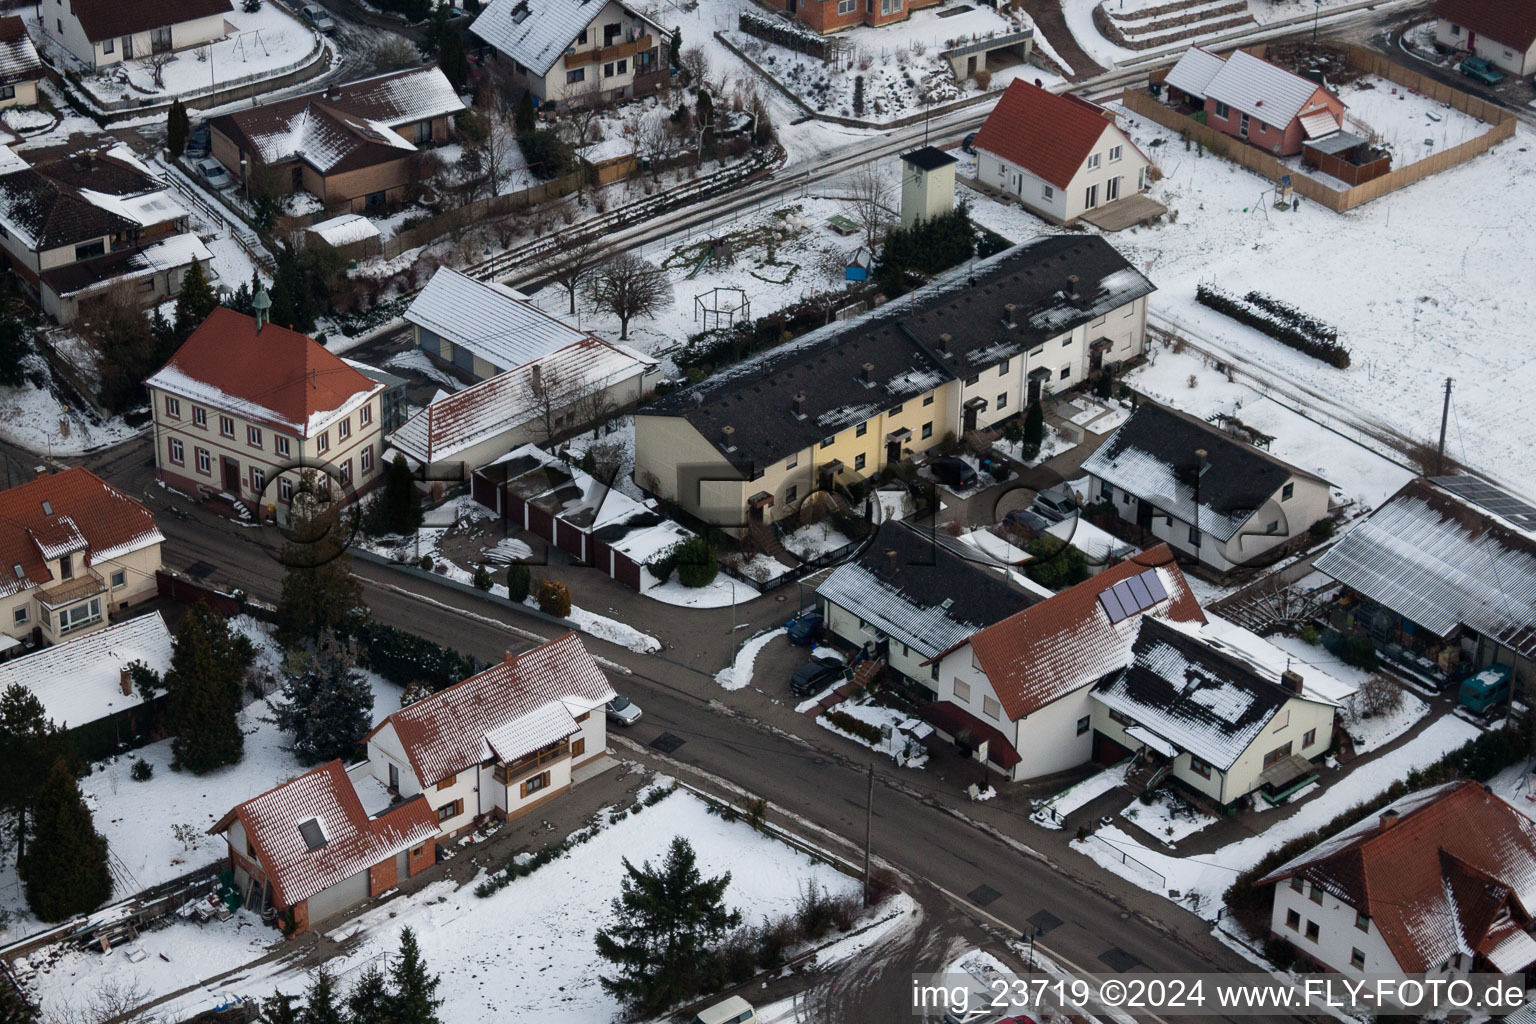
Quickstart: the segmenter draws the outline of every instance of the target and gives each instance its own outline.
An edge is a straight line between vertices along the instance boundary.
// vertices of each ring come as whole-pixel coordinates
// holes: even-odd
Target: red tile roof
[[[1011,83],[977,135],[973,145],[1027,170],[1055,187],[1066,188],[1092,151],[1107,127],[1114,126],[1101,107],[1071,95],[1059,95],[1018,79]]]
[[[1201,623],[1207,621],[1166,545],[1159,545],[1132,559],[1121,563],[977,633],[966,640],[1011,720],[1022,718],[1128,664],[1142,614],[1150,614],[1170,621]],[[1168,596],[1145,611],[1112,622],[1097,598],[1102,592],[1149,569],[1155,569]]]
[[[370,819],[340,761],[336,759],[235,807],[208,831],[212,834],[224,833],[238,817],[273,888],[279,908],[291,907],[325,889],[434,838],[438,833],[436,816],[426,799],[419,795]],[[324,843],[311,850],[299,827],[312,819],[318,823]]]
[[[1536,5],[1526,0],[1438,0],[1434,10],[1435,16],[1462,26],[1507,46],[1527,51],[1536,41]]]
[[[1396,822],[1383,829],[1380,816],[1373,816],[1295,858],[1257,883],[1269,884],[1300,876],[1369,916],[1404,972],[1436,971],[1453,953],[1489,955],[1513,936],[1497,919],[1507,907],[1517,922],[1528,927],[1536,907],[1536,822],[1475,781],[1462,781],[1411,794],[1384,810],[1396,810]],[[1500,970],[1518,971],[1530,961],[1500,966]]]
[[[507,762],[577,732],[576,715],[600,707],[616,695],[610,684],[575,632],[520,654],[507,654],[504,662],[388,716],[369,736],[391,724],[421,785],[427,786],[494,757]]]
[[[44,585],[55,579],[50,561],[70,552],[86,550],[88,564],[112,558],[164,540],[155,525],[153,514],[138,502],[83,468],[75,467],[0,492],[0,598],[34,586]]]
[[[222,306],[215,309],[178,350],[167,364],[147,381],[148,385],[306,437],[319,430],[330,415],[371,392],[377,384],[306,335],[269,323],[258,332],[255,319]]]

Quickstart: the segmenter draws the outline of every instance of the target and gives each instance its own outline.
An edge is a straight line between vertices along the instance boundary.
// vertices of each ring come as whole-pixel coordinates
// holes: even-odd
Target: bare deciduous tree
[[[590,277],[588,287],[590,299],[601,308],[619,317],[621,327],[620,340],[627,340],[629,323],[634,317],[650,315],[658,311],[672,299],[673,290],[669,279],[664,271],[632,253],[623,253],[598,268]]]
[[[642,119],[636,129],[636,145],[641,158],[649,164],[653,179],[659,179],[661,165],[677,153],[680,147],[680,139],[675,127],[666,116],[647,116]]]
[[[145,65],[151,70],[155,86],[160,89],[164,87],[163,75],[165,67],[176,58],[174,53],[166,52],[162,53],[156,53],[144,58]]]
[[[886,229],[899,218],[895,205],[895,188],[889,179],[882,175],[876,162],[868,162],[845,180],[842,198],[852,206],[855,220],[863,230],[865,247],[872,253],[876,252]]]
[[[521,384],[521,396],[531,415],[531,426],[541,444],[550,444],[571,428],[567,414],[571,407],[581,399],[581,380],[563,375],[559,370],[540,363],[534,363],[524,375]]]
[[[503,185],[523,163],[514,123],[500,110],[485,111],[486,123],[486,133],[478,147],[481,167],[486,187],[490,196],[500,195]]]
[[[703,85],[709,70],[709,64],[707,56],[701,47],[695,46],[684,49],[679,56],[679,65],[681,69],[688,77],[688,82],[695,85]]]
[[[539,274],[561,285],[568,292],[569,306],[568,314],[575,315],[577,291],[597,267],[610,259],[613,254],[601,236],[590,236],[581,240],[560,244],[542,261],[538,269]]]

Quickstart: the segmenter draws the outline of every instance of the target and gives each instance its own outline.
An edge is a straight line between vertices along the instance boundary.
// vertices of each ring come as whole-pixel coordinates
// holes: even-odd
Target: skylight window
[[[50,501],[45,499],[41,503],[43,512],[47,516],[52,516],[54,513]]]
[[[23,567],[20,563],[15,563],[13,566],[13,571],[17,579],[25,578],[25,573]]]
[[[308,850],[312,851],[322,848],[326,843],[325,835],[317,819],[311,819],[300,824],[299,830]]]

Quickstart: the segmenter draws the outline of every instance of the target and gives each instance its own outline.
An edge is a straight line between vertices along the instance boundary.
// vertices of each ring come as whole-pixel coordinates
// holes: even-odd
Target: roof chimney
[[[1078,275],[1074,274],[1067,276],[1067,294],[1070,299],[1075,302],[1080,298],[1078,287],[1079,279]]]
[[[730,425],[726,425],[721,428],[722,441],[727,448],[733,447],[734,439],[735,428]]]
[[[804,407],[806,397],[803,393],[796,393],[791,400],[792,412],[798,418],[805,418]]]
[[[874,384],[874,373],[875,367],[873,363],[867,362],[862,365],[861,374],[862,381],[866,384]]]
[[[127,666],[120,668],[120,685],[121,691],[124,696],[131,696],[132,692],[132,685],[131,674]]]
[[[1397,810],[1389,808],[1381,813],[1379,818],[1380,824],[1380,830],[1384,831],[1394,826],[1398,822],[1399,814]]]
[[[272,305],[272,301],[265,288],[260,288],[252,299],[251,303],[255,318],[257,334],[269,320],[269,311]]]
[[[1287,692],[1298,696],[1302,694],[1303,690],[1303,677],[1298,673],[1288,669],[1282,673],[1280,678],[1282,686]]]
[[[939,338],[941,349],[941,355],[948,357],[951,353],[951,348],[952,336],[948,333],[941,333]]]
[[[531,389],[535,394],[539,394],[543,392],[542,371],[541,364],[535,363],[530,368],[530,377]]]
[[[42,478],[49,475],[49,470],[47,466],[43,464],[39,464],[34,467],[34,478]]]
[[[1006,326],[1011,327],[1015,326],[1015,317],[1016,305],[1013,303],[1006,303],[1004,309],[1003,320]]]

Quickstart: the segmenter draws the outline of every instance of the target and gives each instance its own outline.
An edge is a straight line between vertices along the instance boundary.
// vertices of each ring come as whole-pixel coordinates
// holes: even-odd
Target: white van
[[[694,1019],[693,1024],[756,1024],[755,1012],[750,1003],[738,996],[732,996],[700,1012]]]

